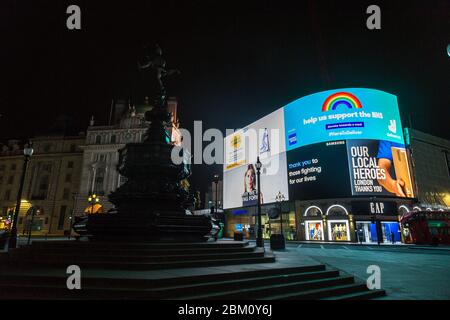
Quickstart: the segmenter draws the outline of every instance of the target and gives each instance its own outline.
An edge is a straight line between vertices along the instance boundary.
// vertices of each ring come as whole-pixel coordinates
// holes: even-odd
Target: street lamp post
[[[74,202],[73,208],[71,212],[71,216],[69,218],[70,221],[69,222],[70,226],[69,227],[68,238],[70,241],[71,237],[72,229],[73,225],[74,211],[76,210],[77,200],[77,193],[72,193]]]
[[[279,191],[275,199],[278,204],[279,213],[280,219],[280,234],[278,235],[274,235],[271,239],[271,248],[274,249],[285,249],[285,239],[283,229],[283,218],[282,207],[282,203],[285,199],[285,196]]]
[[[32,207],[31,210],[31,219],[29,227],[28,238],[27,245],[30,245],[31,241],[32,230],[34,221],[35,214],[38,209],[36,207]]]
[[[213,180],[213,181],[215,184],[215,219],[219,218],[218,217],[218,189],[219,175],[217,174],[215,174]]]
[[[26,144],[23,151],[24,155],[24,160],[21,179],[17,196],[16,205],[14,213],[11,231],[11,236],[8,245],[9,249],[17,247],[17,226],[19,213],[23,189],[28,163],[34,151],[30,142],[27,146]]]
[[[99,202],[99,199],[95,193],[91,194],[88,198],[88,202],[90,203],[91,207],[91,214],[95,213],[94,212],[94,208],[95,204]]]
[[[262,231],[261,210],[261,199],[260,178],[260,172],[262,165],[258,155],[256,164],[257,176],[257,188],[258,192],[257,203],[257,217],[258,221],[257,238],[256,243],[258,247],[264,247],[264,244],[262,236]]]
[[[280,214],[280,229],[282,237],[284,238],[283,225],[283,216],[282,207],[282,203],[285,199],[284,193],[283,195],[281,192],[280,190],[275,199],[276,199],[277,203],[278,202]]]

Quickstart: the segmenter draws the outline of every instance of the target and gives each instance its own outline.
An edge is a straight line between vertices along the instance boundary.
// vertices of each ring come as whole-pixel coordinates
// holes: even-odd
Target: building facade
[[[223,181],[221,180],[217,182],[217,186],[215,182],[212,182],[207,191],[205,194],[205,198],[204,207],[205,209],[209,209],[214,206],[215,208],[216,204],[216,195],[217,197],[217,207],[222,210],[223,198]]]
[[[109,125],[96,125],[92,118],[86,134],[86,141],[81,147],[83,151],[83,156],[80,186],[76,196],[76,204],[75,215],[80,216],[91,213],[103,213],[113,208],[113,204],[109,202],[108,195],[119,187],[124,181],[124,177],[121,176],[117,170],[119,159],[119,150],[123,148],[128,143],[138,143],[144,140],[148,125],[144,116],[145,112],[151,110],[152,106],[150,106],[147,99],[142,105],[134,106],[127,105],[125,101],[119,101],[115,104],[114,111],[114,117]],[[172,124],[166,128],[173,141],[175,141],[181,137],[178,130],[177,109],[177,100],[171,97],[168,101],[168,110],[172,115]],[[95,194],[99,200],[95,205],[88,201],[89,197],[94,194]]]
[[[405,128],[405,139],[412,156],[412,166],[418,197],[418,202],[417,207],[427,210],[447,210],[450,206],[450,141],[410,128]]]
[[[320,92],[299,98],[225,137],[224,148],[225,153],[223,199],[226,216],[226,234],[232,237],[235,232],[243,232],[248,238],[254,238],[257,202],[261,202],[263,236],[268,239],[271,234],[283,232],[286,238],[307,241],[353,242],[370,243],[395,243],[404,242],[407,232],[401,223],[401,217],[413,210],[448,210],[449,192],[449,142],[414,130],[403,130],[396,96],[390,93],[368,88],[345,88]],[[282,210],[272,210],[280,205]],[[278,215],[277,211],[282,211],[282,218]],[[260,180],[257,184],[257,177],[260,173]]]
[[[283,232],[286,238],[291,240],[316,241],[344,241],[368,243],[378,242],[379,234],[383,237],[379,242],[404,242],[405,236],[400,220],[403,215],[411,211],[427,210],[434,211],[450,211],[450,141],[424,133],[414,129],[404,128],[407,150],[410,155],[410,165],[414,183],[415,199],[385,198],[381,197],[337,198],[306,201],[292,200],[284,204]],[[255,238],[256,212],[256,207],[248,207],[227,210],[227,236],[232,237],[234,232],[241,231],[249,238]],[[267,240],[272,234],[281,232],[281,218],[269,219],[269,211],[278,204],[262,205],[262,219],[263,235]]]
[[[18,234],[27,234],[31,229],[32,235],[64,235],[70,232],[74,206],[74,197],[79,187],[83,155],[79,145],[84,144],[85,135],[77,136],[43,136],[30,139],[34,152],[29,162],[25,178],[18,221]],[[15,208],[16,200],[21,178],[24,160],[23,151],[23,145],[18,141],[11,141],[7,144],[3,145],[0,157],[0,208],[4,227],[9,227]],[[31,223],[31,216],[34,209],[35,215]]]

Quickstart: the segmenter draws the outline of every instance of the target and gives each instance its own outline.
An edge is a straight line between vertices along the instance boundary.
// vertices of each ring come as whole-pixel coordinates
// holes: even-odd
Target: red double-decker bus
[[[403,227],[403,234],[406,243],[423,244],[430,244],[434,245],[441,244],[450,244],[450,212],[446,211],[414,211],[406,214],[400,219]]]

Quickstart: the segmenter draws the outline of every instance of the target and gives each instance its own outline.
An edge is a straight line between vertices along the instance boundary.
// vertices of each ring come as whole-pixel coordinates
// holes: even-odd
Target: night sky
[[[398,96],[403,125],[409,126],[409,114],[414,128],[449,139],[450,75],[450,58],[445,50],[450,41],[450,1],[244,1],[183,1],[177,0],[149,1],[16,1],[2,0],[0,4],[1,65],[0,114],[0,142],[10,138],[24,138],[47,132],[61,114],[69,118],[75,131],[85,131],[90,115],[95,115],[98,124],[106,124],[112,98],[132,98],[135,105],[141,101],[145,87],[135,62],[141,54],[143,45],[160,43],[170,68],[179,68],[182,74],[168,82],[168,94],[179,98],[179,116],[183,127],[191,129],[195,120],[203,120],[203,128],[238,128],[248,124],[297,98],[319,91],[347,87],[365,87],[383,90]],[[80,5],[82,12],[82,28],[79,32],[66,30],[66,7],[71,4]],[[382,29],[371,31],[366,28],[366,8],[372,4],[380,5],[382,14]],[[221,171],[221,166],[194,166],[194,187],[204,190],[205,178]]]

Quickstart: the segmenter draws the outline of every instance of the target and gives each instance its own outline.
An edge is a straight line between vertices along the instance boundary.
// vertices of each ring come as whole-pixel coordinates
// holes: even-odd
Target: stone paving
[[[311,258],[316,261],[341,270],[365,282],[368,276],[367,269],[368,265],[379,265],[381,272],[381,285],[388,295],[383,299],[398,299],[405,300],[420,299],[435,300],[450,299],[450,251],[446,247],[437,248],[423,247],[408,248],[400,247],[355,247],[347,245],[327,245],[305,244],[295,245],[288,245],[285,254]]]

